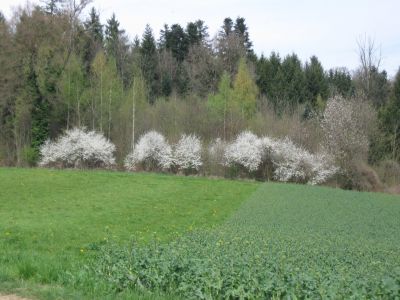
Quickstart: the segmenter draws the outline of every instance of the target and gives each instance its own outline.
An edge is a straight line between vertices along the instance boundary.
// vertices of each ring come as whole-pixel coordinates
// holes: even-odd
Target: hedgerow
[[[140,137],[132,152],[128,154],[125,160],[124,165],[127,170],[136,170],[140,169],[153,171],[156,170],[160,171],[163,170],[168,170],[174,162],[172,153],[172,149],[168,142],[163,135],[155,131],[150,131]]]
[[[203,164],[201,156],[202,149],[202,145],[200,140],[197,136],[192,134],[191,135],[187,135],[183,134],[177,144],[174,147],[173,151],[173,155],[174,163],[178,170],[182,170],[186,173],[193,171],[198,171]]]
[[[333,164],[333,160],[330,155],[322,153],[314,154],[294,144],[289,138],[281,139],[276,139],[265,136],[260,138],[249,131],[242,132],[230,143],[218,139],[209,144],[207,151],[203,150],[201,140],[195,135],[183,135],[175,145],[171,146],[163,135],[155,131],[150,131],[140,137],[133,150],[125,157],[124,166],[129,171],[139,170],[152,171],[180,171],[185,174],[198,173],[204,164],[202,153],[207,153],[208,166],[213,165],[219,165],[227,168],[232,177],[240,175],[276,181],[315,184],[319,184],[324,182],[335,174],[339,169]],[[112,167],[115,163],[114,152],[116,147],[102,135],[95,132],[76,128],[67,131],[55,141],[48,141],[40,148],[41,160],[39,166],[76,167]]]
[[[238,135],[236,139],[225,148],[224,164],[229,167],[234,168],[238,167],[247,171],[249,176],[261,171],[265,168],[270,168],[269,172],[263,172],[263,179],[272,179],[283,182],[288,182],[307,183],[312,185],[322,183],[334,175],[339,170],[332,162],[333,159],[327,154],[322,153],[318,154],[313,154],[303,148],[296,145],[288,138],[280,139],[276,139],[265,136],[260,138],[250,132],[246,131]]]
[[[87,131],[84,127],[83,129],[76,128],[68,130],[57,139],[53,141],[48,140],[40,147],[40,155],[41,159],[38,166],[49,167],[60,167],[64,168],[81,167],[95,168],[101,167],[105,168],[112,167],[115,163],[114,153],[115,151],[115,145],[108,140],[101,134],[94,131]]]

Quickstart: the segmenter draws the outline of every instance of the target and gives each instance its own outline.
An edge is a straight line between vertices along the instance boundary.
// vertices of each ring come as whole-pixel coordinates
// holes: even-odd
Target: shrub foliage
[[[171,147],[163,135],[155,131],[150,131],[140,137],[132,152],[126,157],[124,165],[127,170],[146,170],[150,171],[159,170],[166,170],[170,168],[173,163],[172,147]]]
[[[75,129],[68,130],[61,136],[57,139],[53,141],[48,140],[41,146],[40,151],[41,159],[39,163],[40,166],[71,168],[85,168],[112,167],[115,163],[115,159],[113,154],[115,151],[115,146],[101,134],[94,131],[88,131],[85,129],[73,128]]]
[[[242,133],[230,144],[226,147],[225,156],[225,164],[232,168],[240,168],[248,172],[250,176],[256,172],[265,179],[272,179],[284,182],[292,182],[314,184],[323,183],[337,172],[338,168],[332,163],[332,158],[326,154],[313,154],[306,150],[294,144],[289,138],[279,139],[275,139],[265,136],[261,138],[247,131]]]
[[[202,157],[201,159],[202,145],[200,139],[196,135],[190,134],[192,135],[187,135],[183,134],[174,148],[174,163],[178,169],[184,171],[185,173],[193,171],[198,171],[202,165]]]

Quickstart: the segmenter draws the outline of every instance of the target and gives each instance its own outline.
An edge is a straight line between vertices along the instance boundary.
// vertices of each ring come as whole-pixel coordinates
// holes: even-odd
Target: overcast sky
[[[234,19],[238,16],[244,17],[249,28],[250,37],[253,42],[255,51],[259,54],[269,55],[273,51],[279,52],[282,57],[295,51],[303,61],[315,54],[326,68],[345,66],[351,70],[358,66],[357,49],[357,39],[366,36],[372,37],[381,48],[382,58],[382,68],[386,69],[390,76],[393,76],[400,66],[400,0],[394,0],[283,0],[247,0],[243,1],[235,0],[203,0],[199,1],[179,0],[155,0],[151,1],[121,0],[94,0],[91,5],[100,11],[103,23],[114,11],[121,25],[133,40],[134,35],[141,35],[146,24],[150,24],[157,38],[164,23],[170,24],[178,23],[184,26],[187,22],[202,19],[207,24],[211,36],[215,35],[219,29],[225,16]],[[11,17],[12,7],[25,4],[27,0],[1,0],[1,9],[7,17]],[[30,1],[36,4],[40,1]]]

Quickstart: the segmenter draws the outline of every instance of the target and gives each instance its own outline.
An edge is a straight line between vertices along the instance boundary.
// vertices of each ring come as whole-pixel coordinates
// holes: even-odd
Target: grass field
[[[315,298],[394,298],[400,294],[400,197],[381,194],[351,192],[319,187],[297,185],[248,182],[146,174],[135,174],[99,171],[58,171],[34,169],[0,169],[0,292],[15,292],[44,299],[65,298],[95,298],[114,299],[117,294],[121,298],[141,297],[147,299],[174,298],[173,293],[177,291],[182,297],[215,298],[280,298],[284,297]],[[157,292],[152,295],[138,293],[139,288]],[[133,249],[128,243],[133,239],[138,243]]]
[[[150,239],[167,240],[190,230],[217,225],[227,218],[259,185],[253,182],[239,182],[223,180],[211,180],[203,178],[190,178],[161,175],[97,171],[62,171],[39,169],[14,169],[0,168],[0,288],[9,290],[21,284],[29,286],[37,284],[46,286],[58,281],[60,275],[86,259],[96,247],[110,238],[121,243],[127,243],[133,237],[144,242]],[[51,299],[56,291],[46,288],[45,291]],[[42,292],[33,288],[33,294]]]

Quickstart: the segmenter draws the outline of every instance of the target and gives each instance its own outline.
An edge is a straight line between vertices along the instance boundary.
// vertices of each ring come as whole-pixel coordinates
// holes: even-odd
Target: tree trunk
[[[102,80],[102,71],[101,69],[100,76],[100,132],[103,133],[103,126],[102,128],[103,121],[102,117],[103,101],[103,97]]]
[[[108,137],[110,140],[111,126],[111,121],[112,119],[111,114],[111,110],[112,94],[112,90],[110,87],[109,94],[109,105],[108,122]]]
[[[133,80],[132,89],[133,94],[132,99],[132,151],[134,150],[135,136],[135,89],[134,91],[135,80]]]
[[[81,124],[80,111],[80,98],[78,94],[78,90],[77,88],[76,93],[77,106],[78,122],[78,128],[81,128]]]

